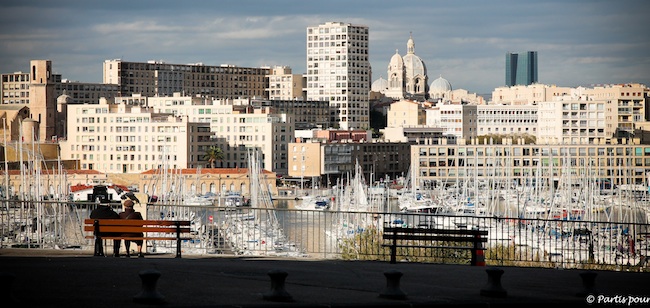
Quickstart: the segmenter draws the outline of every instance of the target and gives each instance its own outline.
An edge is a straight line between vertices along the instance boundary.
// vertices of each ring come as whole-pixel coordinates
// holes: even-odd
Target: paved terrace
[[[650,301],[650,273],[597,271],[593,287],[583,285],[582,270],[500,267],[503,273],[500,279],[489,280],[487,272],[494,267],[474,267],[467,265],[452,265],[405,263],[392,264],[374,261],[341,261],[306,259],[285,259],[187,255],[178,260],[172,254],[148,255],[144,258],[93,257],[92,251],[74,250],[12,249],[0,249],[0,273],[3,307],[262,307],[398,307],[467,306],[488,307],[545,305],[560,303],[575,306],[587,305],[591,297],[576,294],[597,291],[594,306],[628,306],[630,299]],[[160,273],[155,285],[149,286],[139,277],[141,272]],[[272,283],[269,273],[274,271],[287,273],[284,283]],[[401,279],[389,282],[385,273],[401,273]],[[633,302],[630,306],[648,306]]]

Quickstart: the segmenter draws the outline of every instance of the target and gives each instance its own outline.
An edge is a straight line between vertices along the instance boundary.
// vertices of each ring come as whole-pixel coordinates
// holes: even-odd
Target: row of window
[[[650,147],[631,147],[627,146],[615,147],[534,147],[508,146],[500,146],[498,147],[456,147],[452,148],[442,147],[419,147],[418,152],[420,156],[473,156],[476,154],[478,156],[508,156],[512,155],[517,156],[534,156],[538,155],[547,156],[563,156],[567,155],[574,156],[615,156],[650,156]]]

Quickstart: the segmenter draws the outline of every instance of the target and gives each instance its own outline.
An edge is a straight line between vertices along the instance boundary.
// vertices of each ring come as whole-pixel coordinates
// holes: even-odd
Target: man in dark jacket
[[[119,214],[112,209],[108,203],[101,203],[91,212],[90,217],[92,219],[120,219]],[[103,247],[101,241],[95,240],[95,256],[104,256]],[[119,257],[119,251],[121,243],[121,240],[118,239],[113,241],[114,246],[113,251],[113,257]],[[114,235],[110,233],[103,233],[103,232],[99,235]]]

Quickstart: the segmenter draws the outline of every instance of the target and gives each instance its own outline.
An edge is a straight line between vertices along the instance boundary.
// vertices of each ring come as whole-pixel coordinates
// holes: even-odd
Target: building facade
[[[565,184],[572,185],[566,181],[583,184],[600,179],[606,179],[614,185],[647,185],[647,174],[650,170],[650,146],[636,144],[639,140],[630,139],[634,144],[626,143],[618,143],[614,139],[609,145],[603,140],[596,144],[525,144],[522,139],[506,139],[500,144],[491,144],[486,140],[479,144],[476,139],[466,139],[454,144],[418,144],[411,147],[411,159],[417,167],[418,178],[425,182],[448,183],[471,183],[477,181],[510,187],[511,184],[522,185],[530,184],[533,179],[540,184],[555,186]]]
[[[59,97],[61,95],[66,94],[72,99],[71,104],[84,104],[86,103],[93,104],[97,103],[100,98],[112,98],[118,95],[118,86],[109,84],[102,84],[72,81],[67,79],[63,79],[61,74],[56,74],[50,72],[52,75],[49,81],[54,84],[54,98]],[[30,97],[30,84],[36,80],[30,79],[30,74],[35,72],[31,69],[31,73],[16,72],[12,73],[2,74],[0,81],[2,84],[0,88],[2,100],[0,104],[28,104],[31,102]],[[49,60],[32,60],[29,64],[40,66],[48,66],[52,69],[52,62]]]
[[[291,68],[286,66],[277,66],[272,69],[270,74],[266,76],[269,80],[269,87],[267,90],[268,94],[267,97],[271,100],[292,100],[296,99],[303,100],[307,97],[304,92],[306,85],[306,81],[302,74],[293,74]]]
[[[270,107],[274,113],[283,114],[291,114],[294,120],[296,130],[305,130],[317,128],[325,129],[331,127],[332,125],[329,120],[330,110],[329,102],[325,101],[309,101],[300,99],[288,100],[273,99],[269,100],[249,99],[249,103],[256,106]]]
[[[391,104],[388,111],[387,118],[387,124],[389,127],[404,126],[410,126],[425,125],[427,120],[426,116],[426,106],[423,104],[416,101],[408,100],[401,100]]]
[[[646,107],[650,102],[650,89],[644,85],[635,83],[623,84],[601,85],[590,88],[576,88],[577,95],[583,95],[589,99],[594,100],[600,100],[611,101],[616,104],[616,126],[622,136],[627,137],[632,135],[637,125],[636,123],[647,121],[649,111]]]
[[[289,176],[297,178],[319,177],[322,185],[334,185],[338,179],[343,179],[349,174],[355,172],[355,166],[358,162],[366,181],[394,178],[405,175],[408,171],[410,164],[410,144],[402,142],[385,142],[381,141],[363,142],[319,142],[289,143],[289,150],[290,164]]]
[[[538,125],[537,138],[540,143],[585,144],[599,143],[600,139],[610,139],[614,137],[617,127],[617,114],[618,110],[616,101],[612,100],[595,100],[589,99],[585,96],[567,96],[562,99],[554,101],[540,103],[537,107],[539,108],[537,113],[539,117],[537,121]]]
[[[261,67],[257,68],[229,65],[211,66],[200,63],[190,64],[171,64],[157,61],[141,62],[130,62],[116,59],[114,60],[105,60],[103,64],[103,82],[107,84],[114,84],[119,85],[119,96],[126,96],[137,94],[151,97],[156,96],[171,96],[175,93],[182,93],[189,96],[194,96],[198,95],[217,98],[245,98],[250,97],[267,98],[268,76],[271,72],[270,68]]]
[[[96,170],[108,173],[140,173],[150,169],[167,168],[173,169],[186,168],[194,168],[205,165],[204,155],[207,147],[213,144],[209,123],[191,122],[188,116],[176,116],[169,114],[154,113],[150,108],[120,104],[109,104],[106,99],[101,99],[99,104],[85,105],[69,105],[68,111],[67,139],[60,142],[62,159],[79,160],[81,169]]]
[[[369,128],[369,96],[371,81],[371,69],[369,61],[369,30],[367,26],[338,22],[328,22],[320,25],[307,27],[306,39],[307,67],[306,79],[307,99],[311,100],[328,101],[331,107],[330,122],[338,125],[343,129],[364,129]]]
[[[524,86],[520,85],[508,87],[509,86],[495,88],[492,94],[492,100],[488,104],[517,105],[535,105],[541,102],[554,100],[558,97],[569,95],[572,93],[573,89],[569,87],[558,87],[553,85],[537,84]]]
[[[258,150],[262,155],[261,167],[279,174],[287,174],[287,144],[293,140],[295,128],[293,115],[284,113],[275,113],[272,107],[253,104],[251,99],[217,100],[192,96],[183,96],[177,93],[173,96],[167,97],[146,97],[146,105],[152,108],[153,112],[171,114],[178,116],[187,116],[190,122],[207,123],[212,133],[211,144],[222,149],[224,156],[224,160],[217,163],[218,167],[233,167],[247,168],[249,155],[251,150]],[[117,102],[123,100],[137,102],[143,98],[136,95],[130,97],[116,98]]]
[[[528,51],[524,53],[507,53],[505,62],[506,68],[506,86],[525,85],[530,85],[538,82],[538,59],[536,51]]]

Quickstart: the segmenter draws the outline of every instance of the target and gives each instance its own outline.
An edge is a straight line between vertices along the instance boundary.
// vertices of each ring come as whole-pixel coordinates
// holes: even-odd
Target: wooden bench
[[[385,247],[390,247],[391,251],[390,263],[396,263],[397,247],[414,248],[439,249],[445,248],[452,249],[466,249],[471,251],[471,265],[476,266],[484,266],[485,264],[483,243],[487,242],[488,231],[484,230],[468,229],[447,229],[425,228],[401,227],[385,226],[383,232],[383,239],[392,241],[388,244],[381,244]],[[466,244],[466,246],[443,246],[440,244],[445,243],[459,243]]]
[[[86,238],[95,238],[95,256],[103,255],[102,240],[107,239],[118,240],[116,239],[133,241],[138,240],[176,240],[176,258],[181,258],[181,241],[191,239],[185,236],[190,233],[190,221],[164,220],[138,220],[116,219],[84,219],[84,232],[92,232],[92,235],[87,235]],[[124,236],[121,234],[127,234],[129,233],[141,233],[145,236]]]

